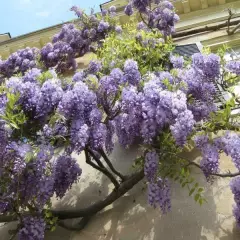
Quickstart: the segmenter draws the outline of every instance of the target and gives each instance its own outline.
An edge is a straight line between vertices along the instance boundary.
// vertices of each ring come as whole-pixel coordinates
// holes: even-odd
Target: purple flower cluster
[[[219,157],[220,159],[219,153],[220,147],[218,143],[215,141],[212,145],[210,142],[208,136],[204,135],[196,135],[194,139],[195,145],[201,150],[202,154],[202,159],[200,163],[201,168],[207,179],[208,180],[210,179],[210,175],[213,174],[218,173],[219,169]]]
[[[203,157],[200,164],[201,168],[207,179],[208,179],[211,173],[217,173],[219,170],[219,151],[217,147],[215,146],[210,144],[206,144],[202,149],[202,155]]]
[[[116,33],[121,34],[122,32],[123,31],[121,26],[116,26],[115,29]]]
[[[41,70],[37,68],[33,68],[31,69],[27,72],[25,74],[23,77],[23,82],[34,82],[34,84],[37,80],[37,79],[41,74]]]
[[[130,3],[125,7],[124,11],[126,15],[131,16],[133,13],[133,8],[131,3]]]
[[[148,188],[148,200],[149,204],[155,208],[158,204],[165,215],[171,209],[171,205],[170,194],[171,196],[170,189],[170,185],[168,179],[164,179],[158,178],[156,182],[157,183],[153,182],[149,183]]]
[[[128,82],[133,85],[137,85],[139,83],[141,76],[139,71],[138,68],[137,62],[132,60],[127,60],[124,65],[124,70],[125,76],[124,74],[125,82]]]
[[[150,152],[148,152],[145,157],[144,173],[148,181],[150,182],[154,180],[155,180],[156,175],[157,171],[159,158],[156,152],[154,151]]]
[[[39,50],[36,48],[32,48],[26,47],[28,48],[18,50],[18,51],[12,54],[5,60],[0,60],[0,75],[4,76],[5,77],[10,77],[15,74],[18,73],[24,73],[28,70],[32,68],[36,67],[37,64],[36,59],[39,53]]]
[[[35,217],[25,216],[27,217],[23,217],[22,224],[23,225],[20,230],[18,234],[18,240],[27,240],[25,239],[32,240],[43,240],[44,238],[44,236],[46,224],[43,218],[39,217]]]
[[[58,107],[59,112],[63,114],[65,117],[70,118],[83,118],[90,113],[93,108],[96,107],[97,101],[97,97],[95,93],[90,90],[86,84],[80,81],[76,83],[72,89],[65,92],[64,93]]]
[[[147,20],[147,23],[148,27],[152,28],[156,28],[161,31],[164,36],[168,36],[175,32],[175,30],[174,25],[179,21],[179,17],[178,15],[174,13],[174,7],[171,2],[164,0],[166,1],[155,1],[156,6],[152,11],[150,6],[152,2],[151,0],[131,0],[124,10],[125,14],[129,16],[133,14],[133,8],[138,9],[136,10],[140,12],[141,15],[142,13]],[[142,27],[139,28],[142,29]]]
[[[237,75],[240,75],[240,61],[231,61],[226,64],[226,69],[231,72]]]
[[[147,11],[147,7],[149,7],[149,5],[151,1],[152,0],[132,0],[132,4],[134,8],[135,8],[140,12],[142,13],[143,11],[143,13]]]
[[[98,32],[103,32],[108,30],[110,26],[109,23],[102,20],[102,22],[101,20],[98,26],[98,30],[97,28]]]
[[[149,24],[151,27],[155,27],[157,28],[166,36],[170,35],[175,32],[175,30],[174,25],[179,21],[179,17],[178,15],[174,13],[174,8],[171,2],[167,1],[161,1],[152,13],[150,14],[149,19]]]
[[[58,80],[53,79],[45,81],[41,88],[39,97],[36,109],[37,116],[40,117],[44,116],[50,113],[54,108],[58,106],[58,104],[62,98],[63,92],[60,81]]]
[[[184,111],[177,115],[176,122],[170,127],[173,137],[175,138],[176,142],[179,146],[183,146],[186,142],[188,135],[192,132],[195,122],[192,112],[188,110]]]
[[[240,170],[240,136],[236,133],[227,132],[223,137],[218,138],[215,140],[215,144],[217,144],[219,148],[223,150],[227,155],[231,156],[233,162],[238,170]]]
[[[54,166],[54,174],[55,178],[54,185],[54,189],[57,197],[61,198],[65,195],[66,191],[70,189],[73,183],[77,182],[78,179],[81,175],[82,171],[75,159],[70,156],[64,155],[62,156],[61,156],[55,161]]]
[[[220,73],[220,58],[218,55],[214,54],[204,55],[200,53],[195,53],[192,57],[192,67],[201,74],[209,79],[213,79],[218,77]]]
[[[138,92],[136,88],[132,86],[123,89],[121,98],[122,112],[116,119],[116,125],[117,135],[121,143],[126,146],[132,143],[136,137],[141,136],[144,142],[150,143],[155,136],[166,126],[171,126],[171,130],[173,135],[176,140],[177,144],[181,146],[185,144],[188,135],[193,129],[195,122],[192,112],[187,109],[187,99],[185,93],[179,90],[175,92],[172,92],[164,89],[164,85],[163,80],[168,79],[169,82],[173,82],[173,77],[165,72],[160,72],[144,85],[143,91]]]
[[[100,71],[102,67],[101,62],[95,60],[93,60],[91,61],[90,62],[88,67],[88,71],[90,74],[94,74]]]
[[[106,140],[107,132],[106,125],[101,123],[100,124],[93,126],[91,130],[90,143],[91,148],[94,149],[99,149],[103,148],[104,145]]]
[[[181,68],[179,69],[183,68],[184,64],[184,58],[182,56],[176,57],[178,56],[171,56],[170,59],[171,63],[172,63],[174,68]]]
[[[240,177],[236,177],[232,179],[230,183],[230,187],[234,196],[234,199],[236,204],[233,208],[233,213],[237,223],[238,227],[240,227]]]
[[[82,11],[79,7],[75,6],[72,6],[70,10],[74,12],[75,12],[76,16],[80,18],[83,14],[83,9]]]

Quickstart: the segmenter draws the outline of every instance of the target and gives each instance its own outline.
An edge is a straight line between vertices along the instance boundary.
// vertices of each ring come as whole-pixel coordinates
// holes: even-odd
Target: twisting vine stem
[[[104,167],[102,167],[98,165],[97,165],[91,161],[89,154],[87,150],[83,151],[85,152],[86,162],[88,164],[97,170],[101,172],[109,178],[113,184],[114,184],[115,188],[119,188],[120,185],[119,184],[115,177]]]
[[[127,177],[123,175],[118,171],[116,170],[106,154],[102,148],[100,151],[99,149],[99,151],[106,163],[113,173],[117,175],[119,177],[120,177],[121,180],[124,181],[128,178]]]

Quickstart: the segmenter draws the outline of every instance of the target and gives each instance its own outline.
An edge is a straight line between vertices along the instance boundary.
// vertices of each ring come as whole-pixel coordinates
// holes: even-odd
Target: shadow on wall
[[[50,240],[147,240],[216,240],[235,240],[240,239],[240,233],[235,227],[235,220],[228,211],[224,214],[218,212],[216,203],[219,201],[224,201],[223,195],[228,187],[228,181],[218,181],[213,185],[209,185],[199,171],[194,170],[195,179],[206,189],[205,196],[208,202],[202,206],[197,205],[192,197],[188,197],[188,190],[182,188],[176,183],[172,184],[172,211],[166,215],[162,215],[159,209],[154,209],[147,204],[147,199],[146,186],[143,181],[136,185],[132,190],[96,216],[92,219],[83,231],[79,232],[70,232],[61,228],[57,228],[56,232],[48,232],[45,239]],[[83,174],[79,183],[75,185],[61,201],[57,201],[55,205],[57,209],[83,208],[94,202],[103,198],[111,191],[108,179],[99,173],[94,171],[88,166],[84,164],[84,159],[81,154],[78,158],[80,164],[84,170]],[[136,156],[136,149],[128,150],[127,151],[117,147],[111,156],[113,164],[124,173],[128,172],[133,161]],[[2,227],[0,238],[2,240],[7,239],[7,230],[13,225]],[[223,203],[228,208],[232,203],[227,201]],[[190,156],[192,159],[197,157],[196,153]]]

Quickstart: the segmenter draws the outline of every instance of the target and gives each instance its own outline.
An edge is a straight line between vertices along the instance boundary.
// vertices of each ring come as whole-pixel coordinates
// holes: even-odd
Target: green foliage
[[[236,105],[234,98],[231,98],[230,100],[225,103],[225,107],[223,109],[216,112],[210,114],[210,117],[208,121],[204,123],[204,125],[203,130],[204,128],[206,132],[211,132],[216,133],[220,130],[238,130],[238,127],[233,125],[231,112],[232,110]]]
[[[2,115],[1,116],[2,119],[6,121],[10,128],[17,129],[17,130],[21,129],[22,125],[27,122],[27,118],[24,113],[20,106],[17,103],[19,99],[20,95],[19,93],[11,93],[11,91],[9,91],[6,93],[7,101],[6,108],[4,114]]]
[[[166,45],[161,42],[162,38],[161,34],[158,32],[147,32],[143,30],[139,31],[135,29],[132,24],[128,24],[123,27],[123,35],[118,35],[115,33],[110,34],[105,40],[101,49],[98,50],[97,55],[99,59],[103,62],[103,70],[104,74],[108,74],[109,68],[114,61],[114,67],[122,68],[125,60],[129,59],[133,59],[138,62],[139,69],[142,75],[150,71],[154,71],[161,70],[169,61],[169,54],[173,49],[172,43],[170,39]],[[143,41],[139,41],[136,37],[137,34],[141,36],[142,40]],[[148,44],[144,47],[143,42],[148,40]]]
[[[45,71],[47,72],[44,72],[40,75],[37,77],[37,79],[41,85],[46,81],[46,80],[51,79],[54,77],[52,73],[49,71]]]
[[[49,207],[48,209],[44,210],[44,218],[46,222],[47,226],[50,231],[54,231],[56,228],[58,219],[59,218],[55,217],[54,216],[50,210],[49,211],[50,207]]]

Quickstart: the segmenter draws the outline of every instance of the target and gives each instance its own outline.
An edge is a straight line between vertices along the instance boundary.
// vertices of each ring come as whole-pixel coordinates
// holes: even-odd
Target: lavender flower
[[[125,8],[124,12],[125,12],[126,15],[131,16],[133,13],[133,9],[131,4],[129,3]]]
[[[109,9],[109,12],[116,12],[116,7],[115,6],[111,6]]]
[[[99,61],[94,60],[90,61],[88,68],[88,72],[91,74],[94,74],[100,71],[102,67],[101,62]]]
[[[219,154],[218,150],[216,146],[209,144],[207,144],[203,146],[202,151],[203,158],[202,159],[200,165],[207,179],[208,179],[211,173],[217,173],[219,170]]]
[[[226,64],[226,69],[229,71],[238,75],[240,75],[240,61],[231,61]]]
[[[154,182],[149,183],[148,188],[148,200],[149,204],[155,208],[156,208],[157,205],[159,205],[164,215],[165,214],[171,209],[170,192],[170,188],[169,181],[166,179],[164,179],[158,178],[155,184]]]
[[[76,73],[75,73],[73,77],[73,81],[77,82],[80,81],[84,81],[85,76],[86,78],[86,73],[84,71],[80,71]]]
[[[110,26],[108,22],[100,21],[99,25],[98,26],[98,30],[99,32],[103,32],[107,30],[109,27]]]
[[[141,76],[139,71],[138,68],[137,62],[132,60],[127,60],[124,64],[124,74],[125,82],[128,82],[133,85],[137,85],[139,83]]]
[[[183,68],[184,64],[184,60],[182,56],[178,57],[174,56],[171,56],[170,60],[173,65],[174,68]]]
[[[81,175],[82,171],[78,164],[77,164],[76,160],[69,156],[65,155],[59,157],[56,161],[54,165],[54,171],[55,177],[54,188],[57,197],[61,198],[65,195],[66,191],[70,189],[73,183],[77,182],[78,179]]]
[[[115,30],[118,34],[121,34],[122,32],[123,31],[121,26],[117,26],[116,25]]]
[[[83,11],[79,8],[77,6],[73,6],[70,10],[76,12],[74,13],[78,16],[76,17],[82,17],[83,13]]]
[[[19,232],[18,237],[19,240],[27,240],[25,239],[32,240],[44,240],[44,236],[46,224],[43,218],[39,217],[32,217],[28,216],[23,218],[23,222],[22,223],[23,225]]]
[[[148,152],[145,157],[144,173],[148,181],[151,182],[155,178],[158,166],[159,157],[155,151],[151,151],[153,152]]]

